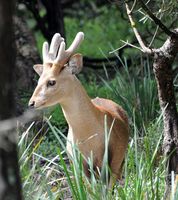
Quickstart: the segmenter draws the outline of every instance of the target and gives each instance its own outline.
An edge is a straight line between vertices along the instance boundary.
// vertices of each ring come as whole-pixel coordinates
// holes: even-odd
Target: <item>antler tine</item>
[[[70,46],[66,51],[66,55],[67,54],[70,56],[79,46],[84,39],[84,33],[82,32],[78,32],[73,42]]]
[[[49,46],[48,42],[44,42],[43,45],[42,51],[43,59],[44,64],[45,62],[45,61],[48,56],[48,52]]]
[[[56,57],[57,51],[61,42],[64,41],[64,37],[63,39],[59,33],[56,33],[53,37],[51,43],[49,51],[50,54],[55,54]]]
[[[43,63],[48,63],[52,62],[52,64],[55,60],[57,53],[59,47],[62,41],[64,41],[64,37],[63,39],[59,33],[56,33],[53,37],[51,42],[50,49],[49,46],[48,42],[44,42],[43,45],[42,56],[43,54]]]
[[[74,52],[78,47],[83,40],[84,38],[84,34],[83,32],[79,32],[79,34],[78,32],[74,40],[68,49],[65,52],[65,43],[63,40],[61,43],[59,51],[56,60],[55,58],[55,63],[57,63],[61,61],[65,63],[67,58],[71,56],[72,52],[73,54]]]
[[[43,45],[42,53],[43,55],[43,63],[56,63],[56,64],[61,61],[64,63],[66,62],[66,59],[70,57],[73,52],[74,54],[74,52],[78,47],[83,40],[84,38],[84,33],[82,32],[78,32],[74,40],[68,49],[65,52],[65,44],[64,40],[59,33],[56,33],[53,37],[51,42],[50,49],[48,42],[44,42]],[[59,48],[59,52],[58,50]]]
[[[66,46],[64,41],[62,41],[60,45],[60,46],[57,57],[56,58],[54,62],[57,63],[64,58],[65,58],[65,46]]]

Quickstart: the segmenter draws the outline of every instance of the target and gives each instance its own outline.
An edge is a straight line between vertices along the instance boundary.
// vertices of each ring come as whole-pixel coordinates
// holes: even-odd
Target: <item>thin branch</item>
[[[45,25],[45,20],[41,17],[39,13],[40,13],[38,7],[34,5],[34,4],[33,0],[32,3],[29,3],[24,1],[24,3],[29,11],[33,14],[33,16],[35,19],[37,23],[37,27],[40,31],[41,29],[41,31],[45,38],[49,38],[48,35],[48,31]]]
[[[137,0],[134,0],[134,3],[133,3],[130,13],[131,11],[131,14],[134,9],[137,3]]]
[[[30,121],[35,119],[35,117],[39,116],[37,115],[37,111],[31,111],[27,110],[29,111],[24,112],[21,116],[5,120],[0,121],[0,127],[1,127],[0,131],[0,135],[2,134],[6,134],[7,132],[8,131],[13,129],[17,127],[17,121],[20,121],[22,123],[26,123]]]
[[[128,45],[126,42],[124,45],[114,50],[109,52],[109,54],[112,54],[116,52],[117,51],[121,50],[122,49]]]
[[[132,44],[127,41],[120,40],[122,41],[120,42],[122,42],[126,45],[133,47],[143,52],[144,52],[143,49],[137,46]]]
[[[157,34],[159,26],[157,26],[155,32],[149,45],[149,48],[151,46]]]
[[[160,19],[157,18],[147,6],[142,0],[138,0],[142,8],[148,15],[155,23],[155,24],[159,26],[159,28],[163,30],[165,34],[166,33],[169,37],[170,36],[175,35],[173,36],[177,37],[177,34],[171,31],[162,23]]]
[[[135,22],[134,22],[131,14],[131,10],[130,10],[128,5],[129,4],[125,3],[127,13],[129,20],[131,24],[131,26],[137,39],[139,44],[142,49],[143,52],[148,54],[152,54],[152,50],[150,48],[146,47],[146,46],[143,41],[136,27]]]

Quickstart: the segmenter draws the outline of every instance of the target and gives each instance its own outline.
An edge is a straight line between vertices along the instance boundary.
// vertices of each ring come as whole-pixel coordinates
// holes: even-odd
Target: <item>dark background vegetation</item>
[[[79,78],[83,84],[91,98],[98,96],[111,99],[117,102],[127,111],[129,118],[131,130],[131,137],[134,137],[136,129],[138,138],[147,138],[148,131],[155,142],[162,135],[164,125],[161,121],[160,129],[155,131],[155,127],[158,119],[164,114],[162,108],[160,109],[157,84],[155,78],[153,67],[155,56],[151,57],[138,49],[140,47],[131,27],[125,7],[124,1],[93,0],[89,1],[85,0],[76,1],[70,0],[18,0],[15,5],[16,11],[13,18],[15,26],[13,31],[15,36],[16,50],[16,67],[14,70],[17,86],[14,93],[14,97],[16,101],[16,115],[20,115],[26,110],[28,101],[35,87],[38,77],[33,71],[33,64],[41,63],[41,49],[42,45],[45,40],[50,41],[54,33],[59,32],[65,38],[68,45],[71,43],[77,32],[82,31],[85,33],[85,40],[78,51],[82,53],[84,57],[84,68]],[[137,1],[128,1],[130,8],[137,2],[132,12],[133,18],[146,46],[152,49],[159,49],[164,43],[168,37],[164,30],[159,27],[151,18],[143,8]],[[176,0],[170,1],[152,0],[148,2],[144,1],[154,15],[171,31],[177,27],[178,13],[178,6]],[[36,120],[36,125],[33,129],[33,134],[38,133],[39,129],[42,130],[33,144],[34,146],[39,143],[37,152],[49,158],[54,157],[54,152],[57,142],[54,135],[50,129],[44,126],[42,118]],[[67,125],[59,106],[45,110],[43,114],[48,117],[52,115],[51,120],[51,124],[59,129],[65,134],[67,133]],[[175,62],[169,67],[173,81],[176,103],[178,97],[177,93],[178,87],[177,71],[178,73],[177,58],[175,55]],[[164,151],[160,145],[156,162],[158,162]],[[145,148],[140,141],[140,152]],[[166,176],[170,176],[170,171],[169,169]],[[164,71],[161,76],[168,75]],[[167,154],[174,150],[173,146]],[[27,173],[24,169],[22,175]],[[14,62],[12,57],[9,61]],[[34,137],[31,134],[30,138]]]

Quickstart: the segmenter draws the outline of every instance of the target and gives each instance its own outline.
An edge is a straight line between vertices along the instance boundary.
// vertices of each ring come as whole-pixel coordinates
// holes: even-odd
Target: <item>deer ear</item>
[[[38,75],[41,76],[41,75],[43,71],[43,65],[41,64],[37,64],[33,66],[33,68]]]
[[[73,74],[77,74],[82,70],[83,64],[83,56],[80,54],[73,54],[75,55],[71,56],[68,63],[69,63],[68,65],[70,69],[70,70],[72,73]]]

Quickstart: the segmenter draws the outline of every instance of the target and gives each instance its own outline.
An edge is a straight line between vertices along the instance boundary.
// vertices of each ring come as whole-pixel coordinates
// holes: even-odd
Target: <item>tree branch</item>
[[[129,7],[127,3],[125,3],[127,13],[129,20],[131,24],[131,26],[137,39],[142,51],[145,53],[150,54],[152,54],[152,50],[150,48],[146,47],[146,46],[143,41],[137,29],[134,21],[131,14],[131,9],[130,11]]]
[[[28,1],[24,1],[23,3],[25,4],[27,8],[33,15],[37,23],[37,26],[40,31],[41,29],[41,31],[45,38],[49,38],[48,36],[48,32],[46,27],[45,25],[45,21],[39,14],[39,9],[37,5],[36,6],[35,2],[32,1],[31,3]]]
[[[148,15],[155,23],[155,24],[159,26],[159,28],[163,30],[165,34],[167,34],[169,36],[173,35],[173,36],[177,37],[177,34],[169,30],[161,21],[161,20],[156,17],[153,13],[147,6],[143,1],[144,0],[138,0],[141,6],[141,7]]]
[[[0,123],[0,128],[1,126],[0,133],[0,137],[2,134],[6,134],[8,131],[13,129],[17,127],[17,121],[21,121],[19,122],[24,123],[31,122],[29,121],[36,119],[34,118],[38,116],[38,112],[36,111],[31,111],[27,110],[29,111],[24,112],[21,116],[5,120],[1,120]]]

